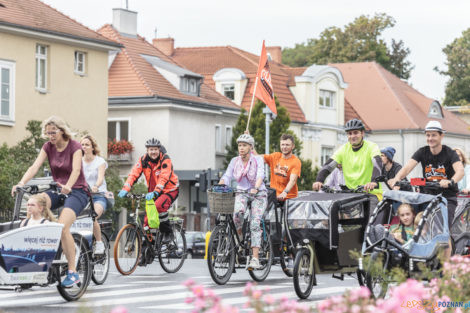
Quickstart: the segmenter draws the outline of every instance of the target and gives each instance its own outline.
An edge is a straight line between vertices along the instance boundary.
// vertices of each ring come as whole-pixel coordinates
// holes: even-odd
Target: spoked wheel
[[[386,275],[387,266],[387,262],[386,257],[383,261],[379,259],[379,252],[374,251],[371,255],[368,262],[365,268],[365,283],[370,291],[372,296],[377,299],[385,297],[387,293],[389,285]],[[379,273],[377,268],[374,268],[374,264],[379,261],[383,262],[381,266],[382,271]]]
[[[62,261],[56,272],[59,278],[57,288],[62,297],[68,301],[77,301],[85,293],[86,289],[89,284],[92,270],[89,257],[89,252],[86,241],[78,234],[73,234],[75,246],[75,258],[76,270],[81,281],[71,287],[65,287],[60,284],[66,278],[68,271],[68,267],[67,260],[63,251],[62,247],[59,247],[58,255],[61,261]]]
[[[176,223],[172,225],[172,233],[173,231],[172,240],[167,244],[162,244],[160,247],[160,253],[158,253],[158,257],[160,264],[164,271],[168,273],[174,273],[180,270],[184,262],[186,255],[187,251],[186,240],[183,228],[180,224]]]
[[[301,248],[303,249],[298,250],[295,257],[294,267],[293,272],[293,276],[294,288],[296,293],[299,298],[304,299],[308,298],[312,290],[314,284],[315,278],[315,270],[313,256],[310,250],[306,248]]]
[[[110,256],[109,245],[109,241],[104,233],[101,233],[101,237],[105,248],[104,254],[100,255],[93,255],[93,263],[92,279],[95,284],[100,285],[104,283],[107,277],[109,272]]]
[[[123,275],[129,275],[134,272],[137,267],[139,259],[140,259],[142,250],[142,238],[138,231],[136,226],[132,224],[127,224],[120,230],[116,238],[114,249],[114,259],[117,270]]]
[[[283,241],[281,245],[280,258],[280,264],[283,271],[286,275],[288,277],[292,277],[293,275],[293,266],[294,262],[292,254],[288,251],[287,243]]]
[[[207,253],[207,259],[209,271],[212,278],[217,284],[222,285],[226,283],[230,278],[235,266],[235,246],[230,227],[227,223],[227,225],[217,225],[210,236]]]
[[[270,236],[269,231],[262,232],[262,239],[261,246],[259,250],[259,258],[260,268],[257,270],[249,270],[249,274],[252,278],[254,280],[258,282],[264,281],[268,275],[270,271],[272,265],[273,259],[273,251],[272,244]]]

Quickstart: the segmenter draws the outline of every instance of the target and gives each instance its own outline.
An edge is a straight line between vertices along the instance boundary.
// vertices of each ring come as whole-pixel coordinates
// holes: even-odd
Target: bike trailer
[[[466,195],[459,195],[457,199],[458,203],[452,225],[451,233],[454,241],[455,249],[455,254],[469,255],[470,237],[470,218],[469,214],[470,206],[470,196]]]
[[[48,223],[18,228],[0,234],[0,284],[46,284],[49,270],[56,255],[59,247],[63,225],[58,223]]]
[[[369,195],[361,193],[321,193],[310,191],[302,191],[297,198],[287,200],[286,203],[289,232],[292,236],[293,242],[299,242],[304,239],[308,239],[314,242],[320,266],[323,264],[345,266],[352,266],[357,265],[357,260],[350,257],[349,251],[355,249],[359,251],[363,241],[363,235],[369,214]]]
[[[372,251],[374,247],[379,246],[382,240],[388,240],[393,247],[406,253],[412,258],[428,260],[436,256],[440,248],[444,248],[448,245],[450,234],[449,235],[448,218],[447,201],[444,197],[440,196],[404,191],[390,190],[384,192],[382,200],[372,214],[367,227],[362,252],[364,254]],[[412,239],[402,245],[396,243],[393,239],[385,238],[372,238],[373,228],[378,215],[381,211],[389,209],[393,202],[407,203],[414,206],[416,215],[419,211],[423,211],[423,216],[416,229]]]

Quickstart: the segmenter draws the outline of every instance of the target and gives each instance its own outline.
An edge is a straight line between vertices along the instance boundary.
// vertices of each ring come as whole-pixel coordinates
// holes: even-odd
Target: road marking
[[[136,296],[124,298],[113,299],[109,299],[91,302],[86,302],[86,306],[91,307],[111,306],[128,304],[135,303],[146,303],[150,302],[163,301],[184,299],[192,294],[187,290],[185,286],[179,285],[177,286],[168,286],[164,287],[150,288],[153,296],[149,297],[148,295],[142,296]],[[220,290],[214,291],[217,295],[235,293],[243,292],[245,286],[239,287],[224,288]],[[77,302],[68,302],[59,306],[65,307],[78,307],[83,306],[83,303]],[[179,292],[166,294],[162,294],[158,295],[158,291],[168,291],[177,290],[179,289],[185,289],[185,292]],[[286,287],[280,286],[273,286],[270,288],[275,289],[284,288]],[[142,289],[137,289],[136,293],[146,292],[146,290]],[[81,298],[92,298],[85,296]],[[49,305],[52,306],[57,306],[59,305]]]
[[[17,293],[12,291],[11,293],[0,294],[0,299],[14,298],[18,297],[22,297],[26,295],[28,296],[32,296],[50,294],[57,294],[58,291],[55,285],[52,285],[48,287],[38,287],[36,286],[31,289],[27,289],[21,292],[22,293]],[[92,291],[92,292],[105,289],[117,288],[133,286],[128,284],[116,284],[114,285],[100,285],[98,286],[94,285],[87,287],[87,292]],[[3,304],[3,302],[0,302],[0,308]],[[44,288],[49,288],[45,290],[41,290]]]

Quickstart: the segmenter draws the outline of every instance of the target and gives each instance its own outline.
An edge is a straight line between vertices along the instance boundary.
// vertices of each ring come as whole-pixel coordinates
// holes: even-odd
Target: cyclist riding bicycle
[[[270,186],[276,190],[277,199],[280,201],[297,197],[298,193],[297,179],[299,178],[301,171],[301,161],[292,153],[295,147],[293,135],[287,134],[283,134],[280,139],[280,147],[281,151],[263,155],[265,162],[269,165],[271,174],[271,182]]]
[[[167,243],[171,241],[172,230],[169,219],[168,210],[179,194],[179,181],[177,176],[174,172],[172,163],[170,158],[166,153],[166,151],[158,139],[152,138],[147,140],[145,146],[147,149],[147,153],[141,157],[132,169],[123,187],[118,196],[122,198],[125,197],[135,183],[143,173],[145,177],[148,188],[148,192],[146,196],[146,200],[154,200],[159,216],[160,224],[159,228],[163,236],[162,242]],[[144,226],[148,226],[147,219],[145,216]]]
[[[317,176],[316,181],[312,186],[313,190],[320,190],[325,180],[332,171],[336,168],[338,164],[341,164],[345,183],[348,188],[353,189],[364,184],[364,190],[370,193],[370,213],[377,204],[382,195],[382,189],[374,180],[381,175],[382,163],[380,150],[377,144],[364,139],[365,127],[362,121],[357,119],[352,119],[345,124],[345,129],[348,139],[348,143],[344,144],[336,151],[332,157],[328,159],[319,172]]]
[[[442,127],[441,123],[437,121],[429,121],[425,128],[425,133],[427,144],[416,151],[404,167],[398,172],[394,178],[389,181],[389,185],[393,186],[399,181],[406,177],[416,166],[419,163],[421,163],[423,177],[428,181],[433,182],[438,182],[443,189],[443,196],[447,199],[448,207],[448,215],[449,229],[451,229],[451,224],[453,220],[457,203],[457,196],[458,190],[457,183],[464,177],[464,169],[458,155],[454,150],[447,146],[442,144],[442,140],[445,132]],[[426,192],[433,194],[439,194],[442,190],[427,190]]]
[[[259,249],[261,245],[261,219],[267,206],[267,191],[263,181],[265,176],[264,167],[264,163],[261,157],[255,156],[252,152],[254,148],[254,141],[253,137],[247,134],[242,134],[237,138],[239,156],[233,158],[222,178],[220,179],[219,184],[226,185],[230,185],[232,180],[235,179],[237,183],[237,190],[249,190],[249,194],[243,193],[236,194],[233,219],[239,233],[242,227],[245,212],[247,211],[250,200],[251,202],[251,219],[250,223],[252,256],[247,268],[249,270],[255,270],[260,268],[259,258]]]
[[[50,191],[43,194],[46,198],[47,205],[45,209],[57,209],[63,206],[59,213],[59,217],[58,222],[64,225],[61,236],[61,244],[68,263],[68,272],[66,277],[61,283],[62,287],[70,288],[80,283],[80,278],[76,269],[75,259],[76,255],[74,239],[70,231],[70,227],[86,206],[88,202],[87,185],[82,167],[82,147],[79,142],[72,139],[72,132],[65,122],[60,117],[52,116],[42,123],[42,128],[43,136],[47,136],[48,140],[41,149],[36,159],[23,176],[18,184],[12,187],[12,197],[16,191],[17,187],[22,187],[35,176],[42,165],[47,159],[51,169],[53,180],[57,183],[60,188],[60,194]]]

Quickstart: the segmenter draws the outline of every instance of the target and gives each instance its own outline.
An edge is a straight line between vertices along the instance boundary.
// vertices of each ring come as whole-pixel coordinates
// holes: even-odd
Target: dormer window
[[[329,108],[334,108],[335,106],[335,92],[326,90],[320,90],[319,95],[319,105],[320,107]]]
[[[430,106],[429,112],[428,113],[428,117],[433,118],[443,119],[443,115],[441,107],[438,101],[433,101]]]
[[[230,99],[230,100],[234,100],[235,98],[235,85],[233,84],[224,84],[222,85],[223,89],[223,92],[224,96]]]
[[[180,90],[181,92],[196,96],[199,96],[200,92],[200,87],[203,81],[203,76],[193,72],[169,62],[163,60],[158,57],[149,55],[140,55],[149,63],[176,88]]]

